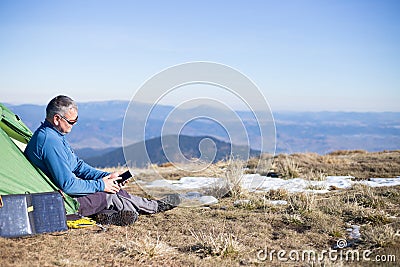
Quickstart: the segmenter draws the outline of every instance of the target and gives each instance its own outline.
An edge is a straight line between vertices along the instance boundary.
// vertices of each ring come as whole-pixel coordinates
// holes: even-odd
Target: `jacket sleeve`
[[[73,171],[68,163],[68,156],[65,150],[59,147],[59,144],[56,142],[47,142],[43,150],[43,159],[45,163],[48,170],[53,178],[53,182],[63,191],[69,195],[84,195],[97,192],[104,190],[104,183],[102,179],[92,180],[85,180],[79,179],[74,175]]]
[[[79,157],[75,156],[76,164],[76,166],[73,172],[77,177],[86,180],[98,180],[110,174],[109,172],[104,172],[96,169],[86,163],[81,159]]]

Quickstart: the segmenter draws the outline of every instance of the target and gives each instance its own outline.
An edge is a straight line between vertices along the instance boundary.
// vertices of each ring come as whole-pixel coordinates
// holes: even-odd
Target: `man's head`
[[[74,100],[66,96],[60,95],[52,99],[49,103],[46,108],[46,118],[56,129],[62,133],[68,133],[71,131],[73,124],[77,123],[78,117],[78,109],[77,105]]]

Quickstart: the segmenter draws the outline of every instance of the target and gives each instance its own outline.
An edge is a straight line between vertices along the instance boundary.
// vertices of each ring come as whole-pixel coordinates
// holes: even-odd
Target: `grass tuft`
[[[208,233],[194,230],[189,230],[192,236],[196,240],[196,244],[193,248],[195,252],[203,255],[203,257],[211,256],[224,257],[233,257],[237,256],[240,251],[240,245],[238,241],[236,236],[231,233],[219,232],[213,228],[211,232]]]
[[[231,158],[228,162],[226,166],[222,176],[222,180],[215,183],[209,188],[206,190],[205,194],[211,195],[218,198],[225,197],[231,197],[235,198],[235,199],[244,194],[248,192],[242,188],[241,182],[243,177],[244,171],[245,162],[241,160]]]
[[[278,169],[280,170],[282,175],[286,178],[297,178],[300,176],[300,172],[298,163],[293,160],[293,158],[287,155],[284,155],[282,160],[278,161],[277,164]]]
[[[171,254],[174,252],[174,249],[169,246],[161,241],[160,235],[157,233],[155,237],[152,236],[150,231],[146,235],[141,237],[134,240],[129,240],[127,234],[124,239],[120,243],[119,241],[120,246],[116,250],[120,252],[120,255],[126,256],[134,258],[139,257],[151,258]]]
[[[390,225],[381,225],[373,227],[374,226],[368,225],[361,230],[363,230],[364,242],[370,243],[371,244],[376,247],[387,247],[395,244],[399,241],[400,237],[396,234],[396,230]]]
[[[296,213],[303,214],[312,211],[315,207],[315,195],[310,193],[297,193],[299,194],[295,194],[289,195],[288,202],[288,209],[287,207],[288,212],[292,214]]]

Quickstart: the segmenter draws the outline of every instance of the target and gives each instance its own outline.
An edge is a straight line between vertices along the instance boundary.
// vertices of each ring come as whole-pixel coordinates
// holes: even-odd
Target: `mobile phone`
[[[127,180],[132,177],[132,175],[129,170],[125,172],[118,176],[119,177],[121,177],[121,179],[117,180],[118,183],[122,183],[126,181]]]

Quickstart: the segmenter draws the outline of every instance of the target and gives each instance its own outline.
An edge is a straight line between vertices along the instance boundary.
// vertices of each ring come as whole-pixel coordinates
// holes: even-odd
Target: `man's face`
[[[70,132],[72,130],[73,124],[75,124],[77,121],[78,117],[78,113],[76,109],[70,109],[65,115],[57,114],[55,116],[55,127],[56,127],[58,131],[65,134]]]

